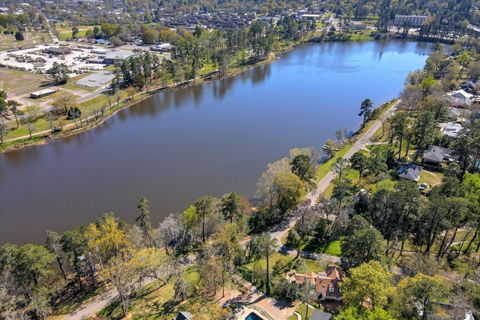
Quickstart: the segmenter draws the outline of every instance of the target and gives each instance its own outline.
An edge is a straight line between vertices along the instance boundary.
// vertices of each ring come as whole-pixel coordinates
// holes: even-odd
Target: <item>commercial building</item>
[[[52,89],[45,89],[43,90],[37,91],[30,93],[30,97],[33,99],[36,99],[41,98],[47,96],[56,92],[56,90]]]

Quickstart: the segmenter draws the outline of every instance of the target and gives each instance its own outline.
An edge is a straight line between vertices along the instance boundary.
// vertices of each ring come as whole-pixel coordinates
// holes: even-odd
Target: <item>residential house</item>
[[[446,100],[452,104],[454,106],[461,106],[459,107],[466,106],[470,106],[473,102],[474,95],[465,91],[465,90],[461,89],[460,90],[456,90],[448,93],[446,95]]]
[[[420,178],[422,167],[413,164],[409,164],[400,168],[397,172],[398,173],[398,177],[402,179],[414,181],[418,182]]]
[[[436,165],[440,165],[444,160],[448,160],[449,156],[450,156],[451,150],[441,147],[432,145],[424,152],[423,157],[423,163],[427,164]]]
[[[447,123],[442,125],[442,134],[451,137],[457,137],[463,129],[463,125],[457,122],[449,122]]]
[[[306,272],[308,273],[302,274],[294,273],[289,276],[287,275],[288,280],[295,283],[299,285],[303,285],[304,283],[308,283],[315,291],[318,295],[318,301],[332,301],[341,302],[342,300],[340,285],[343,281],[345,277],[345,275],[342,269],[336,266],[332,266],[327,268],[326,272],[322,273]]]
[[[367,27],[363,22],[359,21],[352,21],[350,25],[350,28],[354,31],[362,31],[367,29]]]

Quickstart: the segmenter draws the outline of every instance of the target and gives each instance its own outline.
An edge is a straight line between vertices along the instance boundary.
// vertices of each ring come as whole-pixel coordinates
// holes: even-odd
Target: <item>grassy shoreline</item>
[[[125,91],[122,91],[123,97],[119,103],[114,103],[111,107],[107,109],[102,117],[98,118],[92,115],[81,120],[77,120],[61,126],[62,130],[58,133],[52,133],[50,129],[46,125],[46,121],[43,121],[43,129],[33,133],[31,138],[27,137],[28,132],[23,132],[22,136],[9,138],[7,134],[4,144],[0,144],[0,153],[16,150],[26,147],[45,144],[54,140],[78,134],[95,127],[101,124],[119,111],[132,106],[142,101],[147,98],[165,90],[189,87],[207,82],[230,78],[248,70],[259,66],[272,63],[281,55],[293,50],[298,46],[310,43],[318,43],[312,40],[316,39],[310,35],[302,38],[293,43],[280,43],[279,47],[267,58],[249,65],[235,67],[230,69],[226,75],[210,77],[201,76],[194,80],[186,80],[182,82],[165,85],[164,84],[153,88],[141,91],[135,94],[134,99],[128,99]],[[92,99],[86,101],[82,104],[86,111],[92,112],[99,103],[105,105],[108,98],[104,95],[100,95]],[[352,41],[357,42],[360,40],[353,40]]]

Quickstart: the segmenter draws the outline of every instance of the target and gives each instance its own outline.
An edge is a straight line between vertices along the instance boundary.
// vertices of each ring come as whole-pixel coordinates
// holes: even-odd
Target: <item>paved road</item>
[[[344,155],[343,159],[349,159],[357,152],[366,146],[370,141],[376,131],[380,129],[384,120],[392,116],[397,109],[401,100],[397,100],[394,105],[387,110],[381,119],[375,121],[367,131],[363,133],[348,152]],[[315,190],[307,195],[306,199],[309,200],[309,206],[315,206],[317,200],[321,194],[323,194],[330,184],[336,177],[337,173],[332,169],[319,181]],[[289,220],[285,222],[281,228],[270,233],[271,237],[276,239],[281,244],[281,239],[285,237],[288,232],[295,224],[299,218],[299,215],[293,215]]]
[[[71,320],[84,319],[92,316],[115,300],[119,293],[115,289],[111,289],[78,309],[73,313],[63,316],[62,319],[67,320]],[[376,131],[381,128],[382,120],[391,116],[398,107],[399,101],[387,111],[381,120],[377,120],[355,143],[349,151],[345,154],[344,159],[348,159],[355,153],[367,145],[369,141]],[[326,189],[336,175],[335,171],[332,170],[322,179],[318,183],[316,190],[306,197],[310,200],[310,206],[314,206],[317,199]],[[284,223],[278,229],[270,232],[271,237],[276,239],[280,244],[282,239],[295,224],[299,218],[299,215],[293,215],[289,220]],[[254,290],[255,295],[251,299],[253,300],[260,299],[261,293]],[[336,261],[338,257],[323,255],[325,259],[330,258]],[[241,242],[246,244],[246,239]],[[145,284],[148,284],[148,280]]]

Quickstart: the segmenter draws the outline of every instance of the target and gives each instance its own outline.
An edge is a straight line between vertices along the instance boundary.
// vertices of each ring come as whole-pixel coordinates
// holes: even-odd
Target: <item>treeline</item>
[[[182,29],[175,31],[163,28],[157,30],[150,27],[145,27],[144,34],[151,38],[150,42],[163,41],[171,43],[174,47],[171,58],[160,61],[158,55],[149,53],[127,59],[120,65],[116,73],[116,77],[113,83],[113,88],[120,86],[135,86],[140,89],[154,80],[160,80],[164,84],[196,79],[201,73],[202,69],[207,68],[208,72],[217,72],[221,75],[226,75],[231,68],[255,63],[268,58],[273,51],[279,50],[281,45],[288,45],[306,34],[311,28],[311,22],[299,23],[289,18],[284,18],[276,27],[260,20],[256,21],[247,29],[220,31],[221,30],[208,31],[199,27],[192,33]]]

